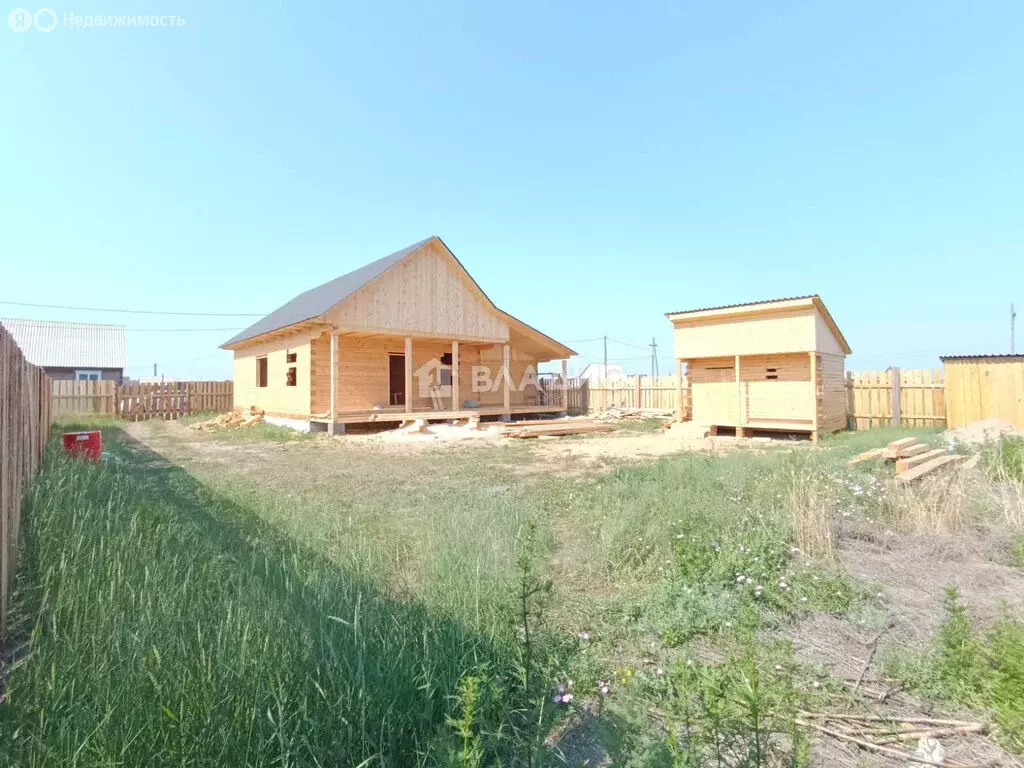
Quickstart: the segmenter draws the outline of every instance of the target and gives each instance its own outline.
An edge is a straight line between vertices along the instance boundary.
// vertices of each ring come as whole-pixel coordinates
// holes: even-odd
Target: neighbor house
[[[696,423],[709,427],[714,435],[726,429],[742,436],[756,430],[807,433],[815,440],[819,434],[846,428],[845,356],[852,351],[821,299],[817,295],[668,313],[674,329],[674,348],[680,382],[685,362],[690,385],[691,418]],[[677,414],[680,421],[686,417],[681,386]]]
[[[0,319],[0,323],[7,329],[29,362],[43,368],[50,378],[56,380],[108,380],[121,383],[126,362],[125,327],[120,325],[14,319]]]
[[[234,352],[234,395],[236,408],[260,408],[270,421],[302,429],[343,431],[346,424],[401,421],[412,418],[441,420],[475,415],[508,419],[514,414],[562,413],[566,410],[565,367],[574,351],[495,306],[441,239],[434,236],[300,294],[221,346]],[[537,363],[562,360],[562,376],[554,380],[537,378]]]

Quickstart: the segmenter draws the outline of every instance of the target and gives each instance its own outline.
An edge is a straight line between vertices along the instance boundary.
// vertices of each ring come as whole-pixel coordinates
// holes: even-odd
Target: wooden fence
[[[944,373],[942,369],[908,370],[892,368],[886,371],[847,372],[847,414],[850,428],[860,430],[896,424],[906,427],[944,427],[946,422]]]
[[[678,387],[676,376],[653,377],[642,376],[627,378],[600,380],[570,379],[568,383],[569,413],[577,415],[591,413],[612,407],[635,408],[657,412],[676,412]],[[683,381],[684,405],[689,396],[689,384],[685,375]]]
[[[231,410],[233,406],[233,383],[229,381],[216,382],[202,381],[147,383],[130,382],[120,386],[112,381],[54,381],[52,394],[54,418],[85,414],[100,414],[135,421],[153,419],[173,420],[189,414]]]
[[[847,416],[850,429],[862,430],[897,424],[907,427],[944,427],[946,423],[944,370],[901,370],[893,368],[887,371],[847,372]],[[608,407],[640,408],[654,412],[662,411],[675,412],[677,399],[677,381],[675,376],[656,377],[643,376],[610,380],[569,379],[569,413],[576,415],[594,413]],[[690,402],[689,381],[683,376],[683,411],[689,412]]]
[[[51,421],[49,379],[39,368],[28,363],[9,333],[0,325],[0,639],[6,636],[11,581],[16,568],[20,531],[20,513],[23,490],[41,465]]]

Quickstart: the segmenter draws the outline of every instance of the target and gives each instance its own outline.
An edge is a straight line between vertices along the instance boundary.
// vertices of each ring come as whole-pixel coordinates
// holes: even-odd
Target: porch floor
[[[492,417],[496,416],[557,413],[565,412],[566,408],[562,405],[513,405],[508,409],[498,406],[482,406],[470,409],[450,410],[420,410],[406,411],[402,405],[387,408],[355,411],[343,411],[337,412],[334,420],[334,424],[351,424],[393,422],[399,422],[412,419],[439,420],[465,419],[475,415],[481,417]],[[330,424],[331,420],[328,414],[318,414],[310,417],[310,423]]]

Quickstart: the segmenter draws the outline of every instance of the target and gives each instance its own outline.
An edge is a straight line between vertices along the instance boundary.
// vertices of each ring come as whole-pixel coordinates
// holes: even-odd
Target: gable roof
[[[320,316],[426,244],[433,238],[429,238],[416,243],[300,294],[221,345],[225,347]]]
[[[671,321],[702,318],[727,317],[746,314],[753,314],[764,311],[774,311],[814,307],[819,313],[845,354],[851,354],[851,348],[820,297],[816,294],[812,295],[772,299],[768,300],[664,313]]]
[[[494,312],[516,324],[520,330],[564,351],[566,357],[577,354],[574,351],[497,307],[439,236],[432,236],[302,293],[222,344],[221,348],[229,348],[247,340],[319,317],[354,294],[362,288],[426,246],[435,241],[449,254]]]
[[[0,319],[0,323],[12,336],[27,360],[34,365],[45,367],[110,368],[123,369],[126,365],[125,326],[84,323],[19,319]]]

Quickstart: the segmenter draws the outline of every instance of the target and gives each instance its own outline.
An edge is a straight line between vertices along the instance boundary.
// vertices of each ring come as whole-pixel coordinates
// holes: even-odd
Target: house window
[[[75,380],[82,381],[98,381],[101,377],[101,372],[97,370],[75,370]]]
[[[286,363],[297,363],[297,352],[286,352]]]
[[[257,368],[256,375],[256,387],[263,388],[267,387],[268,375],[268,361],[266,356],[256,358],[256,364]]]
[[[292,387],[296,386],[297,380],[297,368],[293,366],[287,369],[286,380],[286,386]]]

